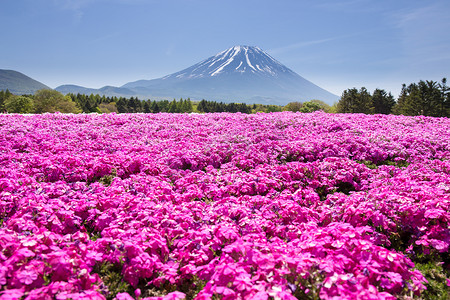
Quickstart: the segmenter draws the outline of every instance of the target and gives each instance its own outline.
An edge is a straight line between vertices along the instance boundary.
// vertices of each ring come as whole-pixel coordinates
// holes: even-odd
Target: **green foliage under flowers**
[[[377,163],[367,160],[360,160],[356,162],[366,165],[368,168],[372,169],[376,169],[380,166],[383,165],[387,165],[399,167],[406,167],[410,164],[405,160],[400,160],[396,161],[392,159],[389,159],[381,161],[375,162]]]
[[[116,169],[112,169],[111,172],[111,174],[107,175],[104,176],[99,179],[99,182],[106,186],[110,186],[114,178],[117,177],[117,171]]]
[[[428,289],[422,292],[420,299],[444,300],[449,299],[450,293],[450,288],[447,284],[447,280],[450,276],[449,271],[444,269],[442,265],[433,260],[427,259],[422,255],[415,259],[422,262],[415,262],[416,268],[422,272],[428,282],[425,285]],[[108,300],[116,297],[118,293],[126,292],[133,296],[135,289],[123,279],[123,275],[121,274],[122,266],[117,265],[106,262],[95,265],[93,272],[98,274],[102,279],[104,286],[101,286],[102,292]],[[186,299],[193,299],[198,292],[204,287],[205,283],[200,280],[193,278],[189,285],[187,281],[180,288],[167,282],[158,287],[141,283],[139,286],[143,292],[143,296],[162,296],[177,289],[186,293]],[[313,300],[318,299],[319,290],[321,285],[320,283],[323,279],[320,273],[316,272],[305,278],[298,276],[294,278],[293,283],[289,283],[290,288],[295,296],[299,299],[309,299]],[[306,290],[296,288],[300,282],[302,286],[310,287]]]
[[[110,262],[104,262],[99,264],[94,267],[93,273],[97,273],[101,278],[103,282],[104,286],[101,287],[101,291],[108,300],[115,298],[118,293],[127,292],[132,295],[134,290],[130,284],[124,281],[123,277],[121,273],[122,269],[122,266],[109,263]]]
[[[141,297],[161,297],[178,290],[184,292],[187,300],[193,299],[205,286],[207,284],[194,276],[191,280],[187,280],[180,286],[165,281],[157,286],[140,279],[138,286],[135,288],[125,281],[122,272],[123,265],[114,264],[107,262],[98,263],[94,268],[93,273],[97,273],[102,279],[103,283],[100,287],[100,291],[108,300],[115,299],[118,293],[127,293],[131,295],[135,295],[135,290],[138,289],[141,291]]]
[[[420,294],[423,299],[442,300],[446,300],[450,298],[450,288],[447,284],[447,280],[450,279],[450,274],[449,270],[444,270],[443,265],[431,260],[423,263],[415,263],[416,268],[424,275],[428,282],[425,285],[427,289]]]

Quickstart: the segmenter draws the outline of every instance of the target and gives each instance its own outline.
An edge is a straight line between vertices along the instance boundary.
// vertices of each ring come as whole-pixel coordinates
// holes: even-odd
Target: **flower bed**
[[[225,299],[392,299],[425,295],[433,288],[415,264],[426,264],[440,268],[440,285],[448,285],[450,230],[450,120],[420,117],[280,113],[248,115],[223,113],[202,115],[188,114],[139,114],[77,115],[49,114],[29,116],[0,114],[0,299],[209,299],[214,297]]]

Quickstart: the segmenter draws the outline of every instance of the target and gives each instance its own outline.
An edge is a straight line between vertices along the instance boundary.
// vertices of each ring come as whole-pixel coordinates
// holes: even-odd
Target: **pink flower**
[[[88,251],[87,255],[85,256],[89,259],[95,261],[101,261],[102,259],[102,253],[101,253],[94,251]]]
[[[185,294],[181,292],[175,291],[176,292],[172,292],[164,296],[160,297],[150,297],[142,298],[142,300],[179,300],[187,298]],[[207,299],[205,298],[200,298],[203,299]],[[124,300],[126,300],[125,298]]]
[[[38,277],[38,276],[35,271],[31,270],[22,270],[16,275],[20,282],[24,284],[29,285],[33,283]]]
[[[6,285],[7,282],[6,277],[8,269],[6,266],[0,266],[0,285]]]
[[[185,294],[181,292],[175,291],[176,292],[172,292],[163,297],[163,300],[176,300],[185,299],[186,297],[186,295]]]
[[[32,247],[36,245],[37,243],[37,241],[33,239],[29,239],[22,241],[22,245],[26,246],[27,247]]]
[[[257,300],[266,300],[268,299],[268,295],[267,293],[263,291],[259,291],[259,292],[255,294],[252,298],[252,299]]]
[[[14,300],[21,299],[24,294],[24,291],[20,289],[10,289],[8,290],[7,290],[0,292],[0,300]]]
[[[441,252],[445,252],[447,250],[448,252],[449,245],[449,244],[450,243],[446,242],[436,239],[431,239],[430,242],[432,246],[436,249]]]
[[[127,293],[123,292],[125,293],[119,293],[116,295],[116,299],[119,300],[134,300],[133,297],[132,297]]]
[[[229,288],[221,286],[218,286],[213,289],[216,293],[224,296],[225,297],[230,297],[235,295],[235,292]]]
[[[26,248],[23,248],[19,250],[14,254],[17,256],[23,258],[27,258],[35,256],[35,253]]]
[[[445,214],[445,211],[441,209],[430,209],[425,212],[424,217],[430,219],[436,219],[440,217],[441,215]]]

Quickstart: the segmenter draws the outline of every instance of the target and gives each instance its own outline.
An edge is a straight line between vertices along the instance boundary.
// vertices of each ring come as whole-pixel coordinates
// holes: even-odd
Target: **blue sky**
[[[11,69],[19,71],[54,88],[63,84],[74,84],[96,88],[106,85],[120,86],[130,81],[158,78],[188,67],[221,51],[236,45],[258,46],[303,77],[339,96],[347,88],[364,86],[370,90],[381,88],[391,92],[397,97],[403,83],[408,84],[422,79],[439,81],[444,77],[450,77],[450,1],[380,0],[346,0],[342,1],[322,0],[308,1],[294,0],[59,0],[0,0],[0,69]]]

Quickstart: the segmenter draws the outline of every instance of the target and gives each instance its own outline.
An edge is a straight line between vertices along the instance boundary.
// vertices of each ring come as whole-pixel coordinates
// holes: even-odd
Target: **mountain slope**
[[[64,94],[72,93],[77,95],[78,93],[88,95],[93,94],[97,94],[111,96],[127,96],[131,97],[136,95],[136,93],[130,89],[111,86],[106,86],[99,89],[88,88],[76,85],[61,85],[54,89]]]
[[[130,82],[120,87],[107,86],[100,89],[92,89],[79,86],[69,85],[58,86],[55,90],[65,93],[71,93],[98,94],[110,96],[136,96],[140,98],[157,99],[190,98],[195,101],[203,99],[217,101],[284,105],[293,101],[308,101],[314,99],[321,100],[332,105],[339,97],[319,87],[296,73],[276,60],[258,47],[242,46],[235,46],[183,70],[158,79]]]
[[[241,46],[235,46],[179,72],[155,80],[141,80],[125,84],[122,88],[127,88],[143,94],[161,97],[189,97],[193,99],[204,99],[229,102],[263,103],[284,105],[292,101],[306,101],[314,99],[319,99],[331,104],[338,99],[338,97],[310,82],[288,68],[257,47]]]
[[[11,70],[4,70],[0,69],[0,90],[4,90],[8,89],[12,94],[20,95],[25,94],[34,94],[37,90],[44,89],[50,89],[49,87],[19,72]]]

